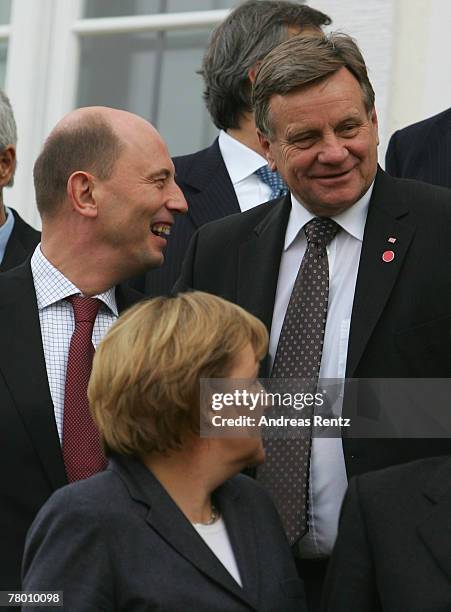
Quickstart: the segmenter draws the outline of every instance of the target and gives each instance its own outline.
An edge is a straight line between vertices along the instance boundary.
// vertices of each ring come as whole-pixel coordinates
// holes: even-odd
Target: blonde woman
[[[203,438],[199,435],[199,378],[233,378],[255,380],[268,340],[264,325],[239,307],[213,296],[199,292],[145,302],[129,310],[110,330],[96,353],[89,389],[91,407],[110,460],[108,470],[89,479],[68,486],[55,493],[40,512],[30,530],[25,553],[23,589],[64,591],[64,608],[71,611],[137,612],[146,610],[208,612],[253,611],[301,612],[305,610],[303,590],[281,524],[271,501],[257,483],[239,473],[243,468],[263,462],[264,452],[259,437]]]

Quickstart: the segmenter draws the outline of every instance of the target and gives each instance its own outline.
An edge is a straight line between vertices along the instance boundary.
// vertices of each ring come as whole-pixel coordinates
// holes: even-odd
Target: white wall
[[[438,113],[451,106],[451,53],[449,47],[449,38],[451,34],[451,2],[447,0],[393,0],[395,7],[396,36],[394,40],[394,54],[392,76],[390,87],[391,104],[388,119],[389,132]]]
[[[330,29],[346,32],[355,38],[361,49],[369,69],[369,75],[376,93],[376,106],[378,113],[381,143],[379,149],[379,158],[382,166],[389,137],[395,130],[435,114],[451,106],[451,56],[448,39],[451,33],[451,0],[312,0],[309,4],[329,14],[334,21]]]

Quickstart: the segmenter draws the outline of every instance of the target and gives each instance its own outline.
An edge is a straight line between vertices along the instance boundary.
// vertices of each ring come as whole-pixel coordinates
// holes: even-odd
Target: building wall
[[[451,25],[451,2],[446,0],[316,0],[311,5],[331,15],[334,21],[331,29],[346,32],[355,38],[362,49],[376,94],[376,106],[379,118],[380,140],[379,158],[382,165],[388,140],[394,130],[441,111],[451,105],[451,54],[448,50],[447,38]],[[19,165],[14,188],[6,191],[5,200],[17,208],[29,222],[39,227],[39,220],[35,205],[31,176],[33,163],[46,135],[60,117],[73,108],[81,98],[77,84],[83,37],[87,37],[86,24],[79,21],[84,14],[82,0],[13,0],[5,87],[14,106],[19,132],[18,155]],[[167,115],[177,110],[177,126],[189,126],[195,116],[200,123],[203,106],[198,76],[194,74],[194,63],[187,65],[188,54],[180,50],[180,61],[177,60],[177,49],[169,53],[171,69],[182,71],[184,85],[178,98],[170,95],[171,104],[163,106],[161,131],[168,139],[172,153],[179,152],[177,135],[165,133],[172,126]],[[149,84],[141,83],[146,77],[144,54],[137,63],[134,82],[146,93],[133,89],[129,98],[139,104],[142,95],[150,95]],[[204,14],[205,22],[200,28],[204,33],[213,28],[215,21],[227,13],[223,10],[218,13]],[[207,0],[186,0],[177,4],[177,11],[183,6],[185,11],[203,6]],[[210,140],[214,133],[206,120],[202,120],[204,140]],[[214,9],[226,9],[231,5],[229,0],[211,0]],[[184,149],[189,149],[190,137],[179,135]],[[98,38],[98,45],[108,45],[104,31]],[[178,77],[172,82],[168,71],[165,78],[173,89]],[[195,93],[187,91],[190,81],[197,88]],[[192,143],[192,150],[199,148],[202,138]],[[196,57],[200,62],[201,52],[193,47]],[[186,72],[192,70],[192,81],[186,78]],[[199,98],[197,108],[193,106],[197,94]],[[89,103],[89,96],[81,101]],[[170,26],[175,33],[178,27]]]

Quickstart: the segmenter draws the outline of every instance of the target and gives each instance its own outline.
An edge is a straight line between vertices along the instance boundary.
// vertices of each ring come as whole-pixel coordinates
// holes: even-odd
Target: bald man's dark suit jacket
[[[395,179],[378,169],[366,223],[353,305],[348,347],[346,377],[351,378],[449,378],[451,368],[451,191],[415,181]],[[261,319],[270,330],[271,325],[281,257],[291,205],[289,196],[207,225],[198,231],[191,242],[176,290],[198,289],[218,295],[238,304]],[[348,476],[425,456],[451,452],[451,441],[403,439],[393,440],[344,437],[343,446]],[[382,255],[387,248],[396,252],[392,263],[383,263]],[[352,416],[345,411],[352,407],[345,400],[344,417]],[[388,237],[396,237],[395,245],[388,243]]]
[[[0,464],[1,468],[0,487],[0,590],[19,589],[21,560],[26,533],[36,513],[53,491],[67,483],[65,471],[48,382],[36,298],[29,259],[22,265],[0,275]],[[115,292],[119,311],[139,299],[140,295],[126,287],[118,287]]]
[[[422,460],[361,476],[351,482],[343,505],[337,541],[331,559],[324,589],[324,612],[450,612],[451,604],[451,460],[448,456]]]
[[[446,187],[451,189],[451,107],[441,113],[427,119],[411,125],[394,133],[390,140],[386,156],[386,170],[393,176],[401,178],[411,178]]]
[[[15,219],[13,230],[7,244],[3,259],[0,265],[0,272],[6,271],[19,265],[24,262],[27,257],[32,254],[35,248],[40,241],[40,233],[29,225],[20,217],[16,211],[10,208]]]
[[[197,229],[206,223],[240,211],[235,191],[222,157],[217,138],[210,147],[195,153],[174,158],[176,181],[184,194],[188,204],[188,211],[186,215],[177,215],[164,255],[165,262],[162,266],[131,282],[132,286],[149,296],[165,295],[169,294],[180,273],[183,262],[190,239]]]

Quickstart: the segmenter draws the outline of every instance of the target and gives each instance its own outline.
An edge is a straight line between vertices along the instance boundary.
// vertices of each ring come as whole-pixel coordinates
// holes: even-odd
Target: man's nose
[[[175,182],[171,190],[166,203],[166,207],[172,212],[180,214],[185,214],[188,210],[188,205],[182,191]]]
[[[317,157],[319,162],[325,164],[338,165],[345,161],[349,154],[348,150],[345,145],[342,139],[333,134],[324,139],[322,143],[321,149]]]

